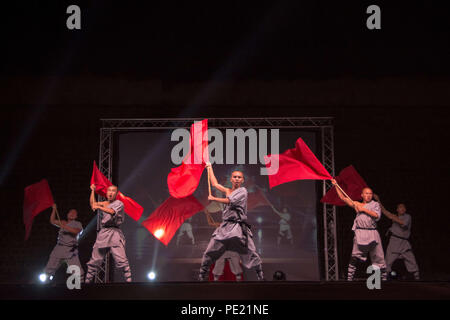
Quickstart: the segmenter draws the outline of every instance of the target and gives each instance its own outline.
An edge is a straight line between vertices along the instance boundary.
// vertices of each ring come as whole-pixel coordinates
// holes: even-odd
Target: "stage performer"
[[[376,222],[381,218],[381,211],[379,203],[372,200],[373,194],[371,189],[367,187],[362,190],[362,202],[354,201],[348,198],[341,192],[340,188],[336,187],[336,190],[339,198],[349,206],[355,209],[356,215],[352,229],[354,232],[354,236],[352,254],[348,268],[348,275],[347,280],[352,281],[357,268],[358,263],[366,261],[368,253],[370,256],[372,265],[378,267],[381,271],[382,280],[387,280],[386,268],[381,239],[376,228],[377,226]],[[331,181],[333,185],[337,184],[336,180],[332,179]]]
[[[419,270],[412,248],[408,239],[410,238],[412,218],[406,211],[406,207],[404,203],[398,203],[396,210],[398,215],[393,214],[384,208],[380,201],[378,196],[374,194],[374,198],[380,203],[382,213],[393,221],[391,228],[389,229],[390,237],[386,253],[386,270],[390,275],[392,266],[395,260],[399,259],[403,259],[408,272],[412,273],[415,280],[420,280]]]
[[[91,258],[87,264],[88,268],[85,283],[91,283],[95,274],[109,249],[114,259],[116,268],[122,270],[125,281],[130,282],[132,281],[129,263],[125,250],[125,238],[120,226],[124,220],[124,205],[122,201],[116,199],[118,188],[114,185],[109,186],[106,193],[107,202],[95,202],[95,185],[91,185],[90,205],[93,210],[97,209],[101,210],[101,228],[98,233],[93,249]]]
[[[78,236],[82,229],[82,224],[76,220],[78,215],[77,210],[71,209],[67,214],[67,221],[56,219],[55,215],[57,210],[56,204],[53,204],[50,219],[50,223],[60,229],[58,235],[57,243],[50,255],[49,260],[45,268],[44,273],[51,278],[55,275],[56,271],[58,270],[62,263],[66,263],[67,266],[76,265],[80,268],[81,282],[85,272],[81,266],[78,254]]]
[[[203,256],[200,269],[199,280],[206,280],[210,265],[220,258],[226,251],[232,251],[237,252],[240,256],[244,266],[249,269],[255,268],[258,280],[264,280],[261,259],[256,250],[252,237],[250,226],[247,222],[247,200],[248,194],[246,188],[241,186],[244,181],[244,174],[240,171],[233,171],[230,180],[232,184],[232,188],[227,188],[219,184],[215,176],[210,163],[207,163],[207,170],[209,170],[210,179],[212,186],[223,192],[227,198],[218,198],[211,195],[207,199],[225,204],[222,214],[222,222],[219,227],[215,230]]]
[[[279,232],[277,240],[277,246],[280,246],[282,238],[282,237],[286,236],[286,239],[291,242],[289,243],[293,246],[293,236],[291,230],[291,228],[289,222],[291,218],[291,217],[286,207],[281,212],[277,211],[273,205],[272,207],[273,211],[280,217],[279,226]]]

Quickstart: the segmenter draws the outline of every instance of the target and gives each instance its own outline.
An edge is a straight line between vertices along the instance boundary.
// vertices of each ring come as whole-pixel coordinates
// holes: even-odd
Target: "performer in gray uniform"
[[[383,214],[393,221],[391,228],[389,229],[390,233],[390,238],[386,253],[386,269],[389,275],[391,273],[391,269],[393,264],[396,259],[403,259],[408,272],[412,273],[415,280],[420,280],[419,270],[412,248],[408,239],[409,239],[411,231],[411,216],[406,213],[406,206],[402,203],[398,204],[396,209],[398,216],[386,210],[380,201],[378,196],[374,195],[375,199],[380,202],[381,210]]]
[[[59,220],[55,218],[55,215],[57,208],[56,204],[53,204],[50,219],[50,223],[60,228],[58,235],[57,243],[50,255],[50,257],[44,272],[45,272],[51,279],[64,261],[68,266],[73,265],[80,267],[80,274],[83,278],[84,271],[80,263],[78,253],[78,235],[82,230],[82,224],[77,220],[77,212],[74,208],[70,210],[67,215],[67,220]]]
[[[91,283],[95,274],[102,262],[107,251],[110,250],[114,260],[117,269],[122,269],[124,278],[126,282],[132,282],[130,266],[125,251],[125,238],[120,226],[124,220],[124,206],[122,201],[116,199],[118,188],[113,185],[108,187],[106,195],[107,201],[103,202],[95,202],[95,185],[91,185],[91,191],[90,202],[92,210],[100,209],[102,213],[101,224],[101,228],[98,233],[93,249],[91,258],[87,264],[88,268],[85,283]]]
[[[348,268],[348,275],[347,280],[352,282],[358,263],[366,261],[368,253],[370,256],[372,265],[378,267],[381,271],[382,280],[387,280],[386,268],[381,239],[376,228],[377,226],[376,222],[381,218],[381,211],[379,203],[372,200],[373,194],[372,190],[369,188],[364,188],[361,195],[363,200],[362,202],[354,201],[348,198],[336,186],[336,190],[341,200],[351,207],[355,209],[357,215],[356,216],[352,229],[354,232],[354,236],[352,254]],[[337,184],[333,178],[332,181],[333,185]]]
[[[211,264],[217,260],[227,251],[232,251],[237,252],[240,256],[243,264],[247,269],[255,268],[258,280],[264,280],[261,257],[257,254],[252,237],[253,237],[250,226],[247,222],[247,200],[248,194],[246,188],[241,186],[244,181],[244,176],[242,172],[238,171],[233,172],[230,180],[232,184],[232,188],[230,189],[223,186],[218,183],[212,169],[211,164],[207,163],[207,168],[210,174],[210,179],[212,186],[225,193],[226,198],[218,198],[211,195],[207,198],[212,201],[216,201],[225,204],[222,214],[223,221],[220,225],[214,232],[205,252],[204,253],[200,269],[199,280],[206,280],[208,271]]]

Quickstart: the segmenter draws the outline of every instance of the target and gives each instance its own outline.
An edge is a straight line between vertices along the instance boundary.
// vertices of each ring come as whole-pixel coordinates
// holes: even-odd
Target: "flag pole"
[[[60,227],[61,229],[62,227],[60,217],[58,211],[57,207],[56,209],[55,207],[56,211],[55,209],[57,217]]]
[[[349,199],[353,202],[353,201],[346,193],[339,185],[340,184],[336,183],[336,187],[338,187],[343,194]]]
[[[211,167],[207,167],[207,175],[208,173],[207,177],[208,181],[208,186],[209,196],[211,196],[211,189],[210,176],[210,172],[209,168]]]

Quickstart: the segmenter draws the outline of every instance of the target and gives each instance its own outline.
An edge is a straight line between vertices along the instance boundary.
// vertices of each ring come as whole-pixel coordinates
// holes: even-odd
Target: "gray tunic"
[[[115,200],[107,206],[115,211],[114,215],[104,212],[102,212],[101,228],[98,233],[94,248],[102,248],[120,246],[125,246],[125,238],[123,233],[120,227],[124,220],[124,207],[123,203],[119,200]]]
[[[355,233],[355,237],[357,245],[367,245],[373,242],[381,244],[381,240],[378,231],[376,230],[377,224],[376,222],[381,219],[381,211],[380,206],[378,202],[372,200],[363,206],[368,209],[377,213],[377,218],[374,218],[365,213],[357,213],[352,229]]]
[[[405,224],[403,226],[396,222],[393,223],[390,229],[392,235],[390,239],[388,247],[388,251],[395,253],[402,253],[411,250],[411,246],[408,240],[411,230],[411,216],[406,213],[397,217],[402,220]]]
[[[213,233],[213,238],[220,241],[233,238],[245,239],[241,225],[237,223],[228,221],[226,220],[247,221],[247,201],[248,193],[245,187],[240,187],[232,192],[227,198],[230,200],[230,203],[226,204],[223,210],[222,217],[223,222],[220,225]],[[246,227],[248,236],[252,237],[251,231]]]
[[[61,228],[59,231],[58,235],[57,244],[60,245],[71,247],[77,246],[78,242],[77,237],[78,236]],[[67,223],[68,228],[69,227],[74,228],[82,230],[82,225],[79,221],[73,220]]]

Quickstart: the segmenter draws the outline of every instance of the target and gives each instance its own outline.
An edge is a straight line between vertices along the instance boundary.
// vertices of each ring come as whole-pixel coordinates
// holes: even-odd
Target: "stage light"
[[[52,274],[49,278],[50,282],[51,281],[53,280],[53,276]]]
[[[42,283],[46,282],[47,278],[47,275],[44,273],[43,273],[39,275],[39,279]]]
[[[152,271],[150,272],[149,272],[147,276],[149,280],[154,280],[156,278],[156,274]]]
[[[273,280],[276,281],[285,281],[286,279],[286,275],[283,271],[279,270],[275,271],[275,272],[273,276]]]
[[[157,239],[160,239],[164,234],[164,230],[162,229],[157,229],[154,234]]]
[[[261,224],[263,220],[262,217],[257,217],[256,221],[260,224]]]

